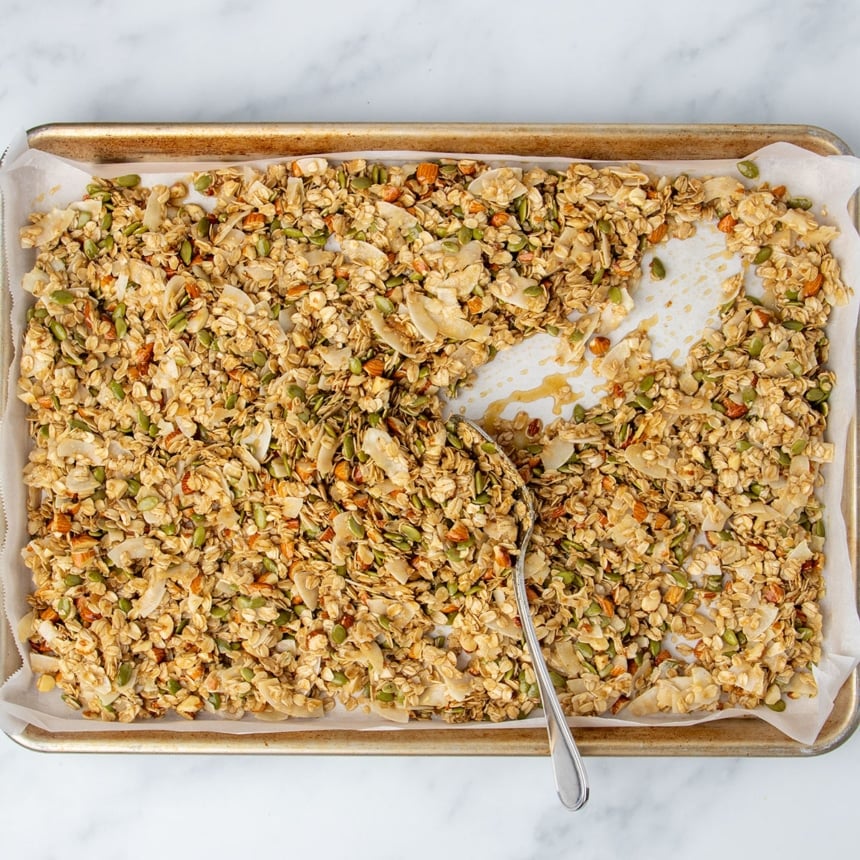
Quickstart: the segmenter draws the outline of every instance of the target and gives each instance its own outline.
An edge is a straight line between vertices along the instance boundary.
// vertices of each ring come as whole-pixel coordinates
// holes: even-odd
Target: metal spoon
[[[522,537],[516,562],[514,581],[516,603],[535,673],[547,724],[550,752],[558,795],[563,805],[570,810],[580,809],[587,801],[589,794],[587,776],[583,762],[557,696],[540,647],[536,631],[530,613],[525,582],[525,558],[535,521],[534,507],[531,493],[513,463],[498,447],[494,439],[478,425],[463,416],[453,414],[451,419],[465,423],[481,437],[495,446],[499,457],[516,486],[527,509],[527,520],[525,532]]]

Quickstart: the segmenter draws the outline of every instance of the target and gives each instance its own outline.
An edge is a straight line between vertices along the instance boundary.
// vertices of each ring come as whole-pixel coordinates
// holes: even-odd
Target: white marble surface
[[[150,0],[145,4],[0,0],[0,146],[20,129],[52,121],[348,120],[794,122],[827,127],[860,153],[860,112],[856,110],[860,71],[860,21],[855,0],[723,0],[719,3],[605,3],[419,2],[314,3]],[[825,845],[833,856],[854,856],[860,735],[843,747],[815,760],[589,759],[593,798],[583,813],[566,814],[555,801],[547,759],[88,757],[39,757],[0,737],[0,856],[6,858],[177,857],[187,852],[226,857],[275,852],[282,856],[435,857],[450,854],[498,858],[617,857],[632,851],[641,858],[753,856],[808,857]]]

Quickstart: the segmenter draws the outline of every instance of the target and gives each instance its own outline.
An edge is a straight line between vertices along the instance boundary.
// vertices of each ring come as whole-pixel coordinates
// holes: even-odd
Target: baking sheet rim
[[[662,146],[659,157],[689,158],[689,147],[699,138],[712,158],[715,146],[723,150],[714,157],[735,157],[770,142],[786,140],[821,154],[852,154],[848,146],[834,134],[822,128],[798,125],[713,125],[691,126],[626,124],[595,125],[581,124],[466,124],[368,123],[172,124],[48,124],[27,132],[31,147],[81,159],[135,161],[189,154],[189,141],[243,141],[244,152],[289,157],[302,147],[294,141],[313,140],[312,151],[356,150],[370,139],[389,149],[402,148],[406,138],[414,149],[442,149],[438,138],[447,136],[446,151],[464,151],[462,140],[480,141],[474,151],[502,151],[533,156],[533,140],[551,140],[554,155],[559,145],[576,157],[633,159],[634,155],[603,151],[596,157],[593,147],[628,145],[632,140],[646,148],[634,157],[650,160],[658,154],[646,152],[648,138]],[[375,733],[317,730],[279,734],[230,736],[207,733],[141,732],[70,734],[50,733],[30,725],[9,737],[28,749],[56,752],[255,753],[448,754],[534,755],[548,753],[545,733],[540,729],[514,729],[500,733],[474,728],[462,733],[401,730]],[[835,749],[851,736],[860,722],[860,667],[843,685],[830,717],[813,745],[795,743],[762,721],[750,719],[726,719],[691,727],[577,728],[578,743],[587,755],[815,755]],[[849,552],[857,581],[858,426],[855,421],[849,439],[850,472],[843,505],[849,532]],[[11,657],[19,665],[5,618],[0,615],[0,668],[9,669]],[[677,137],[682,150],[671,156],[664,149]],[[853,222],[860,228],[856,205]],[[291,140],[296,148],[283,148]],[[231,147],[230,159],[238,157]]]

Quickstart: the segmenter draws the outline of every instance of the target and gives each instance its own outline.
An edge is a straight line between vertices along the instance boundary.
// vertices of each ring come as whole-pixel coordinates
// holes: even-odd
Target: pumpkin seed
[[[653,280],[661,280],[665,278],[666,274],[666,270],[662,261],[655,256],[650,263],[650,273]]]
[[[65,328],[59,321],[53,320],[47,326],[55,339],[59,342],[65,341],[68,336],[67,330]]]
[[[192,259],[193,253],[193,247],[191,243],[188,239],[185,239],[182,244],[180,250],[180,257],[183,263],[189,265]]]
[[[183,331],[187,324],[187,315],[182,310],[172,316],[168,321],[167,326],[168,330],[178,330],[179,332]]]
[[[117,674],[116,681],[118,687],[123,687],[128,684],[132,676],[133,666],[131,663],[125,662],[127,663],[122,663]]]
[[[192,537],[192,547],[197,548],[202,547],[206,540],[206,528],[202,524],[195,527]]]
[[[67,290],[57,290],[51,294],[51,300],[60,305],[68,305],[72,303],[75,298],[74,294]]]
[[[391,314],[395,308],[393,303],[391,300],[384,296],[377,294],[374,298],[375,305],[378,311],[384,315]]]
[[[745,160],[738,162],[737,167],[740,174],[746,178],[753,179],[757,178],[759,175],[759,170],[755,162],[751,160]]]
[[[403,524],[400,529],[400,533],[410,541],[414,543],[419,543],[422,539],[422,533],[415,527],[409,524]]]
[[[768,246],[764,246],[759,249],[752,262],[756,265],[761,265],[767,262],[771,258],[773,251],[772,247]]]
[[[759,357],[763,349],[764,344],[761,338],[755,335],[750,341],[747,348],[747,352],[751,357],[755,358]]]
[[[136,187],[140,184],[141,178],[138,174],[129,174],[117,177],[114,181],[118,187],[130,189]]]
[[[267,515],[264,506],[259,503],[254,503],[253,508],[253,519],[259,531],[261,531],[265,529],[267,525]]]

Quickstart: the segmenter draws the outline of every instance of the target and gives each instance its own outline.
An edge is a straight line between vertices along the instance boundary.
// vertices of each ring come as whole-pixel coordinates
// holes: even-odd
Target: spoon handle
[[[523,519],[525,533],[521,538],[514,574],[514,588],[517,607],[536,676],[548,730],[550,753],[558,795],[564,806],[571,810],[577,810],[587,802],[589,792],[585,768],[557,696],[547,667],[542,654],[534,625],[530,614],[525,582],[525,557],[535,523],[535,512],[531,495],[515,466],[502,452],[498,452],[502,462],[506,464],[510,479],[520,492],[528,514]],[[495,445],[493,438],[471,420],[456,414],[451,416],[452,420],[464,423],[486,441]]]
[[[542,654],[536,632],[529,613],[524,573],[524,560],[525,554],[522,550],[517,561],[515,580],[515,590],[523,629],[531,657],[546,718],[551,758],[558,795],[563,805],[570,810],[580,809],[587,801],[589,794],[588,782],[584,764],[558,699],[547,667]]]

